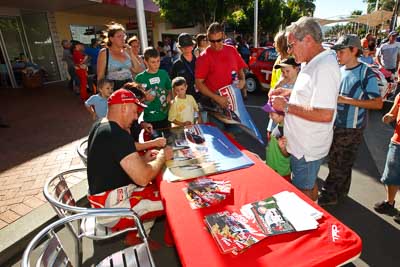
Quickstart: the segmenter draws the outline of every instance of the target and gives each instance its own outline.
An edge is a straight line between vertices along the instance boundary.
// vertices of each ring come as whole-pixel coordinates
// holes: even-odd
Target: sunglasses
[[[296,42],[291,42],[293,43],[288,43],[287,47],[289,48],[287,49],[293,49],[293,47],[295,43]]]
[[[221,37],[220,39],[214,40],[209,39],[208,41],[212,43],[218,43],[223,41],[223,40]]]

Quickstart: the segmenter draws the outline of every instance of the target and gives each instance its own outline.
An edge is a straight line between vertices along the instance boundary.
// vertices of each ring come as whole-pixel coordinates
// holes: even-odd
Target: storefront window
[[[32,57],[33,62],[38,65],[45,70],[46,74],[46,81],[55,81],[60,80],[60,75],[55,53],[52,39],[46,15],[45,13],[22,13],[21,16],[23,23],[28,44]]]
[[[89,45],[91,44],[91,39],[95,38],[96,37],[95,32],[95,27],[91,26],[90,26],[70,25],[71,35],[73,40],[76,40],[81,42],[82,43]]]
[[[29,55],[26,50],[26,46],[24,42],[22,26],[18,17],[0,17],[0,43],[1,64],[0,68],[1,84],[6,87],[13,86],[21,86],[22,82],[22,71],[26,65],[21,61]]]

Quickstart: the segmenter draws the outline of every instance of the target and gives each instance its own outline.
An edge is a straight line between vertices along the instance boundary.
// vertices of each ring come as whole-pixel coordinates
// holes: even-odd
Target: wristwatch
[[[283,109],[283,111],[286,115],[289,111],[289,104],[287,103],[285,103],[285,105]]]

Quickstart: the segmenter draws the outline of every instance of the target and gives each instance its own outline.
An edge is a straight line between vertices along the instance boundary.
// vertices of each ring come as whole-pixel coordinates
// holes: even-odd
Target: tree
[[[235,31],[245,33],[251,32],[254,27],[253,24],[252,17],[249,12],[247,12],[248,7],[244,7],[246,8],[241,8],[233,12],[229,15],[227,16],[226,21],[228,24],[232,26],[235,30]]]
[[[192,0],[180,1],[178,5],[174,0],[154,0],[160,7],[161,16],[177,27],[200,24],[206,29],[209,24],[215,21],[227,23],[237,31],[244,33],[252,32],[253,28],[254,14],[254,0]],[[314,0],[259,0],[259,31],[272,34],[276,33],[281,25],[286,26],[295,21],[302,16],[312,16],[315,10]]]
[[[379,0],[378,7],[378,9],[382,10],[393,11],[394,6],[396,1],[392,0]],[[368,5],[367,8],[367,12],[370,13],[374,11],[376,6],[376,1],[378,0],[362,0]]]
[[[288,0],[287,2],[287,6],[291,9],[298,13],[301,16],[313,16],[314,12],[316,7],[315,8],[314,0]]]
[[[282,10],[284,3],[284,1],[278,0],[261,0],[259,3],[259,26],[261,31],[268,33],[274,33],[278,31],[279,27],[282,23],[283,19],[282,18]]]
[[[359,27],[358,23],[353,22],[349,22],[351,23],[347,23],[349,24],[351,28],[351,32],[353,33],[357,33],[358,27]],[[355,18],[361,15],[362,13],[362,11],[360,10],[355,10],[351,12],[350,18]]]
[[[259,31],[272,34],[276,33],[281,25],[284,27],[297,20],[302,16],[308,16],[312,15],[315,9],[314,0],[291,0],[287,1],[281,0],[259,0]],[[244,31],[251,32],[253,28],[254,14],[254,1],[249,1],[248,6],[243,7],[239,10],[234,12],[228,16],[227,22],[234,26],[235,29],[239,31]]]
[[[286,27],[287,26],[291,24],[291,22],[297,21],[302,15],[301,15],[300,11],[296,8],[290,7],[287,5],[283,5],[282,10],[282,26]]]
[[[359,16],[363,13],[362,12],[361,10],[355,10],[351,12],[351,17],[354,17]]]
[[[176,26],[184,26],[201,24],[205,30],[210,23],[217,21],[221,22],[224,21],[227,16],[237,9],[238,6],[245,6],[251,1],[249,0],[189,0],[176,2],[172,0],[154,0],[159,5],[161,16]]]

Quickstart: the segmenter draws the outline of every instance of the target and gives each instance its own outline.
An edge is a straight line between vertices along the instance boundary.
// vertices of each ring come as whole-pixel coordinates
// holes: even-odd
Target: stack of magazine
[[[209,178],[199,178],[187,184],[187,187],[183,188],[183,190],[187,198],[192,209],[195,209],[207,207],[215,205],[219,203],[227,197],[231,190],[231,183],[228,181],[216,181]]]
[[[206,226],[217,243],[222,253],[229,253],[238,254],[252,245],[264,239],[269,236],[287,233],[317,229],[319,224],[317,220],[321,218],[323,214],[311,206],[292,192],[284,191],[269,198],[242,206],[239,212],[234,212],[224,211],[212,214],[205,217]]]

